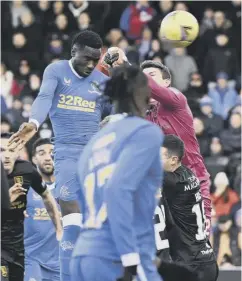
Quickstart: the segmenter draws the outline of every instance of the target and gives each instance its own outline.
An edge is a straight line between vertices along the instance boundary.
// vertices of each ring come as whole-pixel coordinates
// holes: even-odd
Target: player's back
[[[24,221],[24,235],[25,257],[31,259],[38,261],[43,267],[59,270],[59,244],[56,238],[56,233],[55,228],[51,220],[41,197],[31,188],[27,195],[27,205],[26,209],[28,216]],[[53,195],[55,191],[54,188],[55,183],[51,184],[46,184],[48,188]]]
[[[174,223],[173,230],[169,233],[170,251],[171,255],[174,260],[184,262],[187,264],[214,262],[214,257],[213,250],[209,244],[205,231],[205,221],[204,206],[200,190],[200,186],[198,178],[193,173],[191,170],[184,166],[180,166],[175,172],[166,172],[164,176],[163,191],[169,207]]]
[[[139,253],[150,257],[155,255],[155,244],[154,229],[152,220],[157,201],[155,196],[159,186],[162,174],[162,170],[159,157],[159,148],[162,143],[162,135],[159,128],[155,125],[143,119],[136,117],[127,117],[123,118],[122,115],[114,115],[113,119],[95,136],[85,148],[80,160],[79,167],[79,177],[82,188],[82,194],[85,198],[84,223],[84,228],[76,245],[74,252],[74,256],[90,255],[102,257],[120,261],[120,254],[114,232],[116,231],[111,224],[110,216],[115,214],[116,220],[124,227],[119,231],[127,231],[127,235],[131,235],[125,227],[133,211],[132,226],[135,232],[130,236],[134,235],[137,242],[136,248]],[[144,150],[146,142],[154,143],[155,150],[154,157],[150,154],[151,162],[134,163],[140,160],[132,156],[132,152],[135,152],[135,147],[130,146],[134,141],[137,145],[141,142]],[[122,217],[119,212],[121,206],[127,199],[128,203],[131,198],[134,198],[134,208],[130,210],[127,203],[126,215]],[[120,203],[117,199],[117,205],[112,209],[109,197],[117,192],[121,192],[120,199]],[[129,191],[130,186],[129,179],[135,182],[136,190]],[[125,170],[120,163],[125,162],[125,159],[130,159],[125,165]],[[138,164],[140,166],[139,171],[135,170]],[[115,177],[116,186],[112,185]],[[142,156],[143,151],[141,149],[139,157]],[[117,118],[121,118],[121,120],[113,120]],[[121,238],[117,240],[122,242]],[[128,238],[132,241],[131,237]]]
[[[49,65],[46,69],[43,81],[48,80],[54,81],[56,85],[52,102],[49,114],[53,127],[55,138],[55,148],[58,152],[59,148],[67,147],[71,144],[74,148],[78,149],[78,146],[86,145],[90,139],[99,129],[99,125],[104,108],[102,100],[97,98],[101,95],[100,87],[107,79],[107,77],[99,71],[95,69],[88,77],[83,77],[79,76],[72,66],[71,61],[66,60],[62,60]],[[39,99],[44,98],[47,93],[46,84],[43,83],[40,89]]]

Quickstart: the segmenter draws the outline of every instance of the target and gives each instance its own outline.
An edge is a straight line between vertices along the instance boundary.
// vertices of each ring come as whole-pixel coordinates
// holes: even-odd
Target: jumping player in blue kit
[[[59,244],[56,238],[55,230],[52,222],[51,222],[45,207],[39,195],[32,189],[30,189],[27,195],[27,205],[26,209],[27,217],[25,218],[24,225],[25,267],[25,271],[24,280],[27,281],[31,280],[42,281],[60,281],[59,250]],[[51,154],[53,151],[54,146],[49,139],[38,139],[33,145],[33,160],[43,180],[46,184],[49,191],[55,196],[54,168]]]
[[[83,228],[75,247],[71,264],[72,281],[114,281],[119,280],[128,281],[137,275],[137,280],[144,281],[160,281],[161,279],[154,264],[156,248],[153,221],[153,217],[157,201],[157,195],[162,179],[162,168],[159,154],[164,136],[157,126],[144,119],[149,102],[149,93],[147,79],[139,68],[132,66],[122,66],[114,70],[112,77],[107,83],[104,92],[104,96],[109,97],[114,103],[116,115],[112,116],[110,122],[94,136],[84,149],[78,164],[78,174],[81,188],[79,192],[82,199],[83,213]]]
[[[60,257],[61,281],[70,281],[69,268],[69,262],[73,248],[80,231],[81,221],[81,216],[76,194],[79,187],[76,177],[76,172],[77,162],[84,147],[90,139],[99,129],[99,124],[101,120],[101,116],[110,114],[111,106],[97,99],[101,94],[99,87],[108,78],[95,68],[101,56],[102,41],[99,35],[91,31],[86,30],[77,34],[73,41],[71,49],[71,59],[59,61],[49,65],[45,70],[42,83],[39,94],[32,106],[32,113],[29,122],[22,125],[17,133],[12,136],[9,143],[10,148],[21,148],[26,142],[30,140],[37,131],[40,125],[49,114],[55,135],[54,148],[55,169],[56,187],[62,214],[64,231],[62,240],[60,244]]]

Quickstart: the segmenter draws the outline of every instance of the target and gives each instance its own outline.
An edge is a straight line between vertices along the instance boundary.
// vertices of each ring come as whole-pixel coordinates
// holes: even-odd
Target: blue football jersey
[[[101,94],[101,89],[108,77],[96,69],[86,78],[79,76],[73,67],[71,61],[66,60],[62,60],[51,64],[46,68],[44,72],[42,84],[38,95],[32,106],[32,111],[30,120],[34,120],[41,124],[49,114],[50,119],[52,124],[55,137],[55,158],[62,157],[62,152],[66,153],[66,148],[71,145],[78,150],[80,146],[86,145],[90,139],[99,129],[99,124],[101,120],[101,116],[110,114],[111,109],[111,105],[103,102],[98,98]],[[79,155],[73,152],[73,156],[79,157]]]
[[[163,138],[162,132],[157,126],[142,118],[122,115],[114,115],[109,123],[93,137],[84,149],[78,165],[78,174],[81,188],[79,196],[83,207],[83,229],[77,242],[74,251],[74,256],[91,255],[116,260],[122,260],[124,265],[126,258],[136,257],[140,255],[144,255],[153,260],[156,252],[153,219],[155,209],[157,202],[156,196],[162,180],[162,170],[160,158],[160,148],[162,144]]]
[[[42,199],[40,195],[38,195],[31,187],[27,195],[27,205],[26,210],[29,217],[24,219],[24,238],[25,254],[26,258],[29,258],[38,261],[43,267],[59,270],[59,243],[56,238],[56,233],[55,228],[48,214]],[[55,183],[47,186],[54,196],[54,187]]]

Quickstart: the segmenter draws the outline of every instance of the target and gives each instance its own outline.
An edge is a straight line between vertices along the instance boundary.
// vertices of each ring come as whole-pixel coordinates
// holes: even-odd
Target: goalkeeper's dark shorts
[[[219,269],[218,271],[218,266],[216,262],[211,262],[213,263],[202,264],[194,266],[192,268],[195,274],[196,273],[198,277],[198,280],[196,281],[216,281],[218,277]]]

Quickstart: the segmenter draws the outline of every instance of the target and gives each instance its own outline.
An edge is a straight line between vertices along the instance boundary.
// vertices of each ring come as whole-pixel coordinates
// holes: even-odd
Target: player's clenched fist
[[[24,123],[20,126],[19,131],[12,135],[12,136],[9,140],[9,144],[7,145],[13,149],[16,149],[21,150],[28,141],[34,136],[37,131],[37,128],[35,124],[31,122],[29,123]]]
[[[23,188],[21,184],[19,183],[17,183],[9,189],[9,193],[10,201],[11,203],[15,201],[19,196],[24,195],[25,195],[27,190]]]
[[[119,66],[126,62],[127,62],[127,58],[125,54],[120,48],[116,47],[112,47],[108,49],[108,50],[104,55],[102,61],[102,66],[107,69],[113,67]]]

